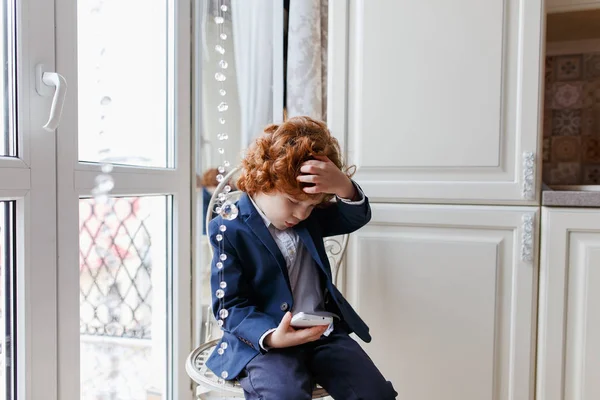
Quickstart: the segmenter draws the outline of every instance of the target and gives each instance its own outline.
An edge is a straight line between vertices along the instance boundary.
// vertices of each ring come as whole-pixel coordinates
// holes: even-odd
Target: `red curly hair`
[[[338,141],[332,136],[325,123],[306,116],[292,117],[280,125],[274,124],[267,126],[262,134],[248,150],[242,162],[243,170],[237,182],[237,187],[250,195],[257,193],[269,193],[275,191],[282,192],[300,200],[322,198],[323,202],[329,201],[333,195],[313,194],[304,193],[303,188],[310,185],[296,180],[297,176],[301,174],[300,169],[303,163],[317,156],[326,156],[341,170],[350,178],[353,174],[353,168],[348,168],[344,166]]]

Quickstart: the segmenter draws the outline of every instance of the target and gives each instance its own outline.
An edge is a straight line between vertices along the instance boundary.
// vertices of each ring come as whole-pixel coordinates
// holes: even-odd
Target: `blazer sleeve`
[[[353,181],[354,186],[361,196],[363,197],[357,201],[351,202],[340,199],[336,199],[336,201],[321,208],[315,208],[312,214],[317,224],[321,227],[322,235],[326,237],[352,233],[367,224],[371,218],[371,208],[367,197],[358,184]]]
[[[243,265],[239,259],[235,250],[227,236],[227,231],[223,233],[218,231],[222,220],[219,216],[209,224],[210,241],[213,248],[213,258],[211,264],[212,309],[216,319],[220,320],[219,313],[221,309],[227,310],[227,317],[223,319],[223,330],[234,335],[244,343],[258,351],[262,350],[260,346],[260,338],[266,332],[277,327],[278,323],[266,314],[258,310],[253,303],[250,288],[244,275]],[[223,290],[224,295],[221,299],[217,297],[217,290]],[[218,261],[223,263],[223,269],[216,268]],[[217,241],[216,237],[220,233],[223,237],[221,242]],[[219,258],[221,254],[227,255],[225,261]],[[225,282],[226,288],[222,288],[221,282]]]

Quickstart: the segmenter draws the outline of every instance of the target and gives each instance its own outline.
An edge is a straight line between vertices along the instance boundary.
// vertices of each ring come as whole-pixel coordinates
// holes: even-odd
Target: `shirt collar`
[[[260,208],[256,203],[252,197],[253,196],[248,196],[253,205],[262,219],[265,224],[265,225],[267,228],[271,225],[271,221],[268,219]]]

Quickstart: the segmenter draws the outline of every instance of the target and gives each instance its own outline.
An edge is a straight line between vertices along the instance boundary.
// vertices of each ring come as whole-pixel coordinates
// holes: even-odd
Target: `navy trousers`
[[[290,348],[270,350],[264,354],[259,355],[249,362],[238,378],[243,389],[247,400],[307,400],[312,398],[312,390],[317,382],[336,400],[389,400],[396,399],[397,394],[390,382],[386,380],[362,348],[342,329],[337,328],[327,337],[323,336],[317,341]]]

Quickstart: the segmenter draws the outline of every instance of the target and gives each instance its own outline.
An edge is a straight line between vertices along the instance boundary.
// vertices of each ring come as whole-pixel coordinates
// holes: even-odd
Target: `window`
[[[0,0],[0,55],[3,67],[0,119],[3,129],[0,147],[0,400],[61,399],[191,399],[191,383],[183,367],[190,348],[191,201],[190,74],[190,36],[191,0],[77,0]],[[63,104],[54,84],[65,79],[68,89]],[[42,129],[52,117],[59,122],[58,129]],[[107,189],[108,196],[91,194],[96,187]]]
[[[115,197],[107,205],[91,199],[79,200],[80,302],[81,399],[116,398],[145,399],[150,395],[163,396],[166,387],[168,346],[167,333],[167,293],[173,270],[171,249],[172,225],[167,216],[172,214],[172,198],[163,196],[146,196],[142,197]]]
[[[59,368],[64,376],[79,376],[79,386],[65,378],[65,385],[70,385],[73,399],[121,398],[126,399],[152,398],[177,399],[188,397],[191,385],[183,367],[190,348],[191,328],[190,276],[191,272],[191,221],[190,54],[190,2],[161,0],[80,0],[75,4],[57,3],[57,26],[78,27],[57,32],[57,64],[61,72],[74,78],[69,82],[70,97],[66,103],[57,143],[58,158],[59,274],[59,360]],[[92,190],[100,185],[111,190],[109,196],[91,196]],[[72,348],[73,343],[79,343],[77,357]],[[60,176],[74,177],[61,181]]]
[[[174,60],[172,52],[175,38],[171,30],[175,21],[173,1],[161,0],[132,0],[124,1],[108,0],[102,1],[78,0],[77,5],[77,67],[79,160],[96,162],[107,158],[115,163],[164,168],[173,166],[173,129],[168,124],[172,122]]]

